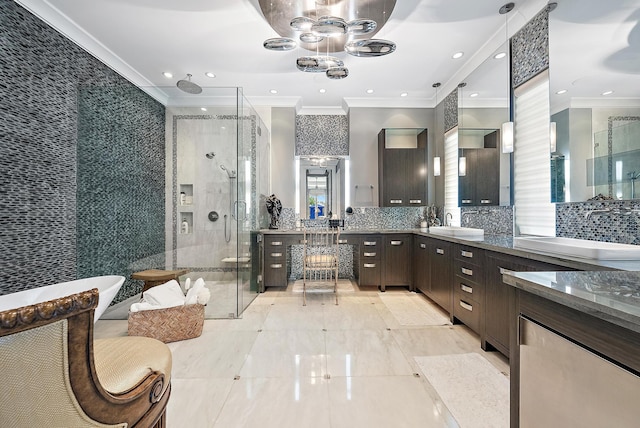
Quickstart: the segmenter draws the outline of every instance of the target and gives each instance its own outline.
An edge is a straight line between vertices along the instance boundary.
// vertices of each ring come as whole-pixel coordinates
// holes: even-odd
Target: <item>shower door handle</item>
[[[246,207],[247,205],[245,201],[235,201],[234,203],[234,207],[233,218],[237,221],[242,220],[240,221],[244,221],[247,220],[248,216],[247,217]],[[238,217],[238,208],[241,203],[243,207],[243,216],[240,220]]]

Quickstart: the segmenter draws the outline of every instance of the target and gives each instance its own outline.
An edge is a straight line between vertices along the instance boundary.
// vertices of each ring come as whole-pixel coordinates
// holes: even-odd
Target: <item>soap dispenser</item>
[[[183,220],[181,224],[181,233],[184,234],[188,234],[189,232],[189,223],[188,223],[186,218],[183,218]]]

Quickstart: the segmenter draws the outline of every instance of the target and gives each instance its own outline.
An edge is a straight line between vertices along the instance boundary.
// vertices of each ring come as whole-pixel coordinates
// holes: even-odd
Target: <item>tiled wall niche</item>
[[[0,7],[0,65],[2,72],[0,91],[0,175],[2,179],[0,209],[3,214],[0,219],[0,295],[88,276],[114,274],[128,276],[136,261],[151,257],[144,267],[156,267],[152,256],[164,249],[163,221],[155,222],[156,218],[164,219],[164,173],[160,173],[156,180],[144,182],[164,168],[164,108],[109,68],[12,1],[1,1]],[[136,289],[139,284],[126,283],[122,296]]]

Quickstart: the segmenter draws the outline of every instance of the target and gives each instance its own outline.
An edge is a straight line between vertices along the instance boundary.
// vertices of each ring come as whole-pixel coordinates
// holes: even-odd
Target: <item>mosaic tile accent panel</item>
[[[398,229],[398,230],[419,228],[421,220],[425,217],[425,207],[364,207],[362,208],[353,208],[353,214],[349,215],[343,215],[345,223],[345,229],[349,230],[360,229]]]
[[[457,88],[444,98],[444,128],[446,132],[458,125],[458,90]]]
[[[353,271],[354,267],[353,258],[353,245],[340,245],[338,251],[338,257],[339,261],[338,270],[338,274],[339,278],[346,278],[353,279],[354,275]],[[288,255],[290,262],[290,266],[289,279],[293,280],[302,279],[303,269],[302,263],[304,251],[304,245],[291,245],[291,254]]]
[[[549,67],[549,13],[546,7],[540,12],[519,31],[511,37],[512,57],[512,82],[514,89]]]
[[[0,220],[0,295],[75,279],[79,276],[78,265],[88,266],[87,259],[97,262],[93,272],[108,268],[108,273],[126,275],[128,271],[110,271],[113,266],[123,266],[135,260],[123,260],[132,255],[133,249],[104,245],[118,235],[124,242],[131,243],[136,239],[128,236],[133,219],[124,218],[131,206],[136,206],[139,193],[130,188],[125,192],[126,183],[131,183],[142,166],[149,167],[157,158],[146,161],[128,158],[129,148],[122,144],[145,144],[142,139],[148,137],[149,128],[142,126],[137,137],[136,120],[153,117],[157,114],[164,120],[163,108],[150,99],[143,101],[145,95],[137,94],[133,85],[13,1],[0,1],[0,67],[2,74],[0,85],[0,173],[2,178],[0,209],[3,214]],[[78,87],[125,90],[112,93],[123,98],[115,111],[105,112],[104,119],[113,114],[109,128],[104,121],[102,130],[112,132],[114,137],[102,136],[99,142],[110,141],[110,158],[122,161],[110,167],[118,178],[129,181],[96,183],[104,196],[99,206],[87,206],[82,198],[82,207],[76,195],[78,136],[80,130],[78,104]],[[77,209],[100,222],[86,235],[80,218],[76,233]],[[78,253],[76,240],[97,244]],[[158,247],[148,248],[148,252],[163,251],[162,240]],[[125,129],[132,134],[125,137]],[[143,238],[144,245],[152,245]],[[126,128],[118,130],[124,122]],[[162,221],[157,226],[163,228]]]
[[[513,207],[509,206],[493,206],[491,207],[461,207],[461,214],[462,222],[461,226],[467,227],[484,229],[486,235],[513,235]]]
[[[165,172],[164,130],[165,118],[164,107],[130,84],[119,87],[81,87],[78,94],[77,186],[77,254],[78,278],[117,273],[128,278],[116,297],[114,304],[141,291],[142,282],[130,280],[130,275],[140,268],[138,261],[143,261],[143,269],[164,268],[164,264]]]
[[[295,151],[295,156],[319,156],[323,155],[332,156],[349,156],[349,132],[348,119],[346,115],[296,115],[296,128]]]
[[[640,245],[640,201],[589,201],[585,202],[556,204],[556,236],[565,237],[598,241],[619,243]]]

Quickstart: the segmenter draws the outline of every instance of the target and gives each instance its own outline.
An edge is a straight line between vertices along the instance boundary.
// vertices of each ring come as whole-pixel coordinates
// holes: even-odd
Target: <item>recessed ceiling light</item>
[[[212,72],[207,72],[206,71],[205,76],[210,78],[214,78],[217,76]]]
[[[476,97],[480,94],[476,92],[472,93],[468,96],[471,97]]]
[[[322,88],[320,89],[319,90],[320,93],[324,93],[327,91],[323,88]]]
[[[164,72],[162,73],[164,77],[168,78],[172,78],[173,76],[173,74],[169,72]]]
[[[465,54],[462,52],[457,52],[452,55],[453,60],[454,59],[458,59],[460,58]]]
[[[505,57],[506,56],[506,52],[500,52],[495,55],[494,54],[494,59],[500,59]]]
[[[270,92],[272,94],[277,94],[278,92],[277,90],[273,89],[271,89]]]
[[[562,89],[558,91],[555,93],[559,95],[566,93],[567,91],[566,89]]]
[[[201,107],[201,111],[207,111],[207,108],[203,107]]]
[[[407,92],[404,92],[400,94],[401,97],[405,97],[409,95],[408,94]]]
[[[372,89],[368,89],[367,88],[366,93],[370,94],[374,93],[374,90]]]
[[[613,90],[609,90],[602,93],[603,96],[609,95],[614,93],[614,91]]]

